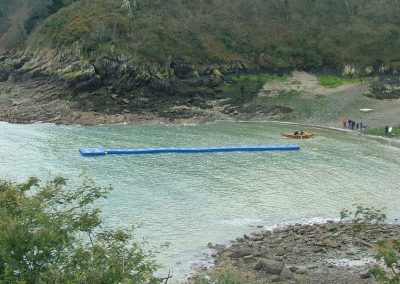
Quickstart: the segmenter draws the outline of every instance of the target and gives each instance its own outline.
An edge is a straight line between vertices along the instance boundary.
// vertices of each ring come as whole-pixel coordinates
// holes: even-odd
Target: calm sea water
[[[84,171],[101,185],[113,184],[114,189],[109,198],[100,204],[107,223],[111,225],[131,225],[140,223],[142,227],[136,231],[139,238],[145,237],[152,247],[169,241],[172,245],[160,253],[158,257],[178,280],[183,278],[195,264],[208,261],[204,255],[207,243],[226,243],[240,235],[255,230],[257,225],[271,227],[290,222],[313,221],[338,218],[341,208],[352,208],[355,203],[385,207],[390,221],[399,217],[400,185],[398,176],[400,171],[400,149],[387,142],[376,141],[364,136],[329,130],[317,130],[318,134],[314,139],[296,141],[284,139],[279,133],[294,130],[293,126],[262,123],[218,123],[203,125],[173,126],[159,125],[136,126],[120,125],[88,127],[80,126],[58,126],[50,124],[18,125],[0,123],[0,178],[22,180],[32,175],[44,178],[61,173],[69,179],[72,185],[79,183],[79,175]],[[295,144],[302,146],[299,152],[254,152],[186,154],[171,154],[128,156],[84,157],[79,155],[78,148],[94,146],[131,148],[138,147],[183,146],[262,145]]]

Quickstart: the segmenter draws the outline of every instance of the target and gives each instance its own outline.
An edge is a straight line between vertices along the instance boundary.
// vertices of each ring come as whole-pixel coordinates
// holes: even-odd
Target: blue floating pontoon
[[[149,154],[172,153],[196,153],[219,152],[224,152],[267,151],[296,151],[301,148],[297,145],[274,145],[270,146],[231,146],[209,147],[183,148],[174,147],[158,148],[148,148],[126,149],[121,149],[94,148],[79,148],[81,155],[86,156],[101,156],[114,154],[117,155],[126,155]]]

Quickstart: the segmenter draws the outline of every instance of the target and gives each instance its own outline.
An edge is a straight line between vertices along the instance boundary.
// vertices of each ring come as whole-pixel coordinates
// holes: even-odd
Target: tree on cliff
[[[93,203],[100,198],[105,198],[110,189],[96,186],[92,180],[86,177],[82,178],[82,183],[78,188],[71,190],[66,187],[66,178],[57,177],[46,183],[41,183],[37,178],[30,178],[27,182],[21,183],[0,180],[0,283],[11,283],[153,283],[158,282],[153,275],[157,265],[151,252],[145,252],[132,238],[132,230],[123,229],[107,230],[101,227],[102,222],[99,209],[94,207]]]

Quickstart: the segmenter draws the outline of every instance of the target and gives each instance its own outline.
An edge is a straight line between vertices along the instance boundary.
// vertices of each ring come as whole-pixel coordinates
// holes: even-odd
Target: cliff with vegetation
[[[76,108],[112,113],[139,113],[149,109],[156,114],[165,113],[164,108],[182,104],[191,105],[196,104],[201,108],[209,108],[209,100],[229,100],[234,106],[249,101],[264,82],[245,83],[237,80],[239,74],[256,74],[267,71],[281,74],[294,69],[299,69],[348,75],[362,76],[374,74],[396,74],[400,68],[400,34],[399,23],[400,3],[396,1],[350,0],[256,0],[252,1],[236,0],[90,0],[21,0],[15,1],[3,0],[0,5],[0,50],[3,54],[0,58],[0,82],[19,82],[52,85],[50,89],[56,88],[55,95],[76,103]]]
[[[339,66],[346,64],[369,66],[391,65],[400,60],[397,53],[400,42],[399,19],[400,5],[398,1],[348,0],[304,0],[300,1],[288,0],[256,0],[251,2],[240,0],[229,1],[223,0],[170,0],[166,1],[126,0],[43,0],[35,1],[21,0],[17,1],[5,0],[1,3],[0,35],[4,35],[11,28],[16,15],[24,14],[16,31],[15,42],[2,42],[2,47],[28,47],[29,53],[39,55],[44,48],[83,58],[94,62],[105,56],[110,57],[124,54],[129,62],[148,64],[167,64],[178,58],[195,65],[222,62],[241,61],[269,68],[320,66],[324,65]],[[29,44],[21,44],[30,37]]]

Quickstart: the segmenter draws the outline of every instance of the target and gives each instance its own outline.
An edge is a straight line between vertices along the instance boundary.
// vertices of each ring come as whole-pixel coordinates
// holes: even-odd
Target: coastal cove
[[[400,17],[400,1],[346,0],[168,0],[0,0],[0,283],[266,284],[353,284],[400,283]]]
[[[79,183],[79,176],[83,171],[101,185],[112,184],[114,189],[109,198],[99,204],[109,225],[142,225],[137,231],[138,237],[145,237],[151,246],[157,246],[170,241],[170,247],[162,250],[159,258],[174,275],[174,280],[183,279],[192,268],[212,261],[207,243],[228,243],[231,239],[254,230],[258,226],[269,228],[297,222],[318,222],[329,219],[337,219],[342,208],[351,208],[354,203],[371,204],[385,207],[389,222],[399,217],[397,212],[400,195],[397,176],[400,169],[400,149],[385,141],[376,141],[365,136],[324,129],[306,129],[318,132],[314,138],[304,141],[295,141],[301,148],[300,152],[278,153],[223,153],[180,155],[175,154],[142,156],[114,156],[87,158],[79,156],[78,147],[88,146],[117,147],[123,148],[179,146],[184,147],[195,147],[233,145],[266,145],[293,144],[291,140],[283,138],[280,133],[291,131],[298,126],[268,123],[238,123],[223,122],[198,125],[131,125],[65,126],[49,124],[20,125],[0,123],[0,176],[12,179],[24,179],[34,174],[42,179],[61,173],[68,178],[72,186]]]

